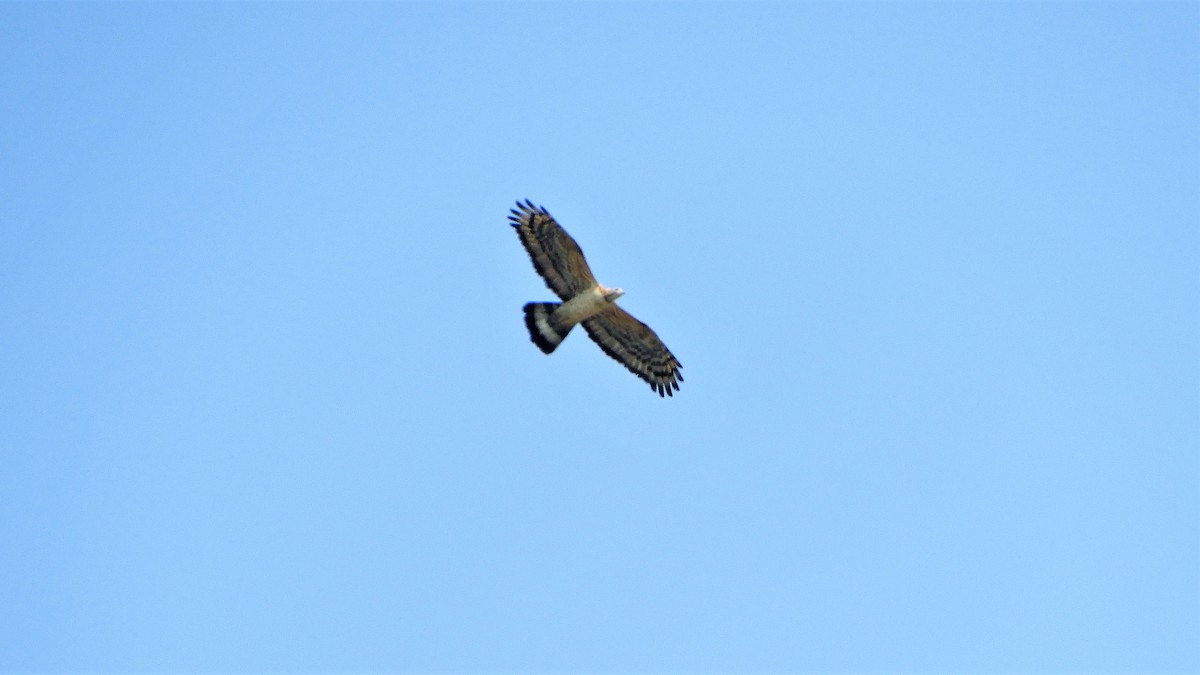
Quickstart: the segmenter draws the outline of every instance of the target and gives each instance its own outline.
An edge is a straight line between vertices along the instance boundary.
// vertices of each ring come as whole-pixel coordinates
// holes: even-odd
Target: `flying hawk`
[[[606,288],[596,281],[579,246],[544,208],[527,201],[518,203],[509,219],[515,228],[537,271],[549,288],[564,301],[560,303],[529,303],[524,306],[525,321],[533,342],[546,354],[553,352],[575,324],[581,323],[590,337],[603,351],[650,385],[660,396],[673,394],[683,380],[680,363],[652,330],[617,305],[615,301],[625,293],[619,288]]]

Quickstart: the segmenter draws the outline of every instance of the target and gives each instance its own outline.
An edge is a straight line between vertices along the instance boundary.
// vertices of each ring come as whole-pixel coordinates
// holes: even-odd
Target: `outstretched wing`
[[[678,390],[683,378],[680,372],[681,364],[651,329],[615,304],[581,323],[587,333],[608,355],[621,363],[632,372],[650,384],[652,389],[663,395],[673,395],[673,390]]]
[[[579,246],[543,207],[536,207],[527,199],[524,203],[518,202],[509,219],[515,228],[537,271],[551,290],[563,300],[568,300],[581,292],[592,288],[597,283],[590,270]]]

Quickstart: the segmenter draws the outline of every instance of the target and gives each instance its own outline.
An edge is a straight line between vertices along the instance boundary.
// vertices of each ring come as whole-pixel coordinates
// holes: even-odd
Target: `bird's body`
[[[610,292],[599,284],[577,294],[564,303],[527,303],[524,308],[526,315],[526,322],[531,334],[531,338],[544,353],[549,354],[560,344],[572,327],[598,314],[607,308],[611,302],[605,295]]]
[[[611,301],[606,298],[605,293],[608,290],[598,284],[592,288],[578,294],[558,306],[554,312],[555,318],[560,321],[573,325],[581,322],[599,313],[608,307]]]
[[[648,383],[660,396],[673,394],[683,379],[680,364],[652,330],[616,305],[616,300],[625,293],[619,288],[606,288],[595,280],[578,245],[544,208],[535,206],[528,200],[518,203],[510,218],[537,271],[563,303],[527,303],[524,308],[526,324],[533,342],[546,354],[553,352],[575,325],[582,323],[587,333],[605,352]]]

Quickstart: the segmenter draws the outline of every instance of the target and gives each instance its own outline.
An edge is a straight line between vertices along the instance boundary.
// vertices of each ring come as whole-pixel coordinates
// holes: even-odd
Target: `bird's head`
[[[624,291],[619,288],[605,288],[603,291],[603,295],[606,301],[610,303],[614,302],[619,298],[624,295]]]

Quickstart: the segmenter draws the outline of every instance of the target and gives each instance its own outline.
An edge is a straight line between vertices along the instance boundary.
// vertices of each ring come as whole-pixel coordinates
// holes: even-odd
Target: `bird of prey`
[[[625,293],[619,288],[606,288],[596,281],[579,246],[542,206],[535,206],[528,198],[524,203],[518,201],[509,218],[537,271],[549,287],[563,302],[532,302],[524,305],[525,321],[533,343],[545,354],[552,353],[575,325],[581,323],[591,339],[607,354],[646,382],[661,396],[673,394],[683,380],[680,363],[651,329],[618,306],[615,301]]]

